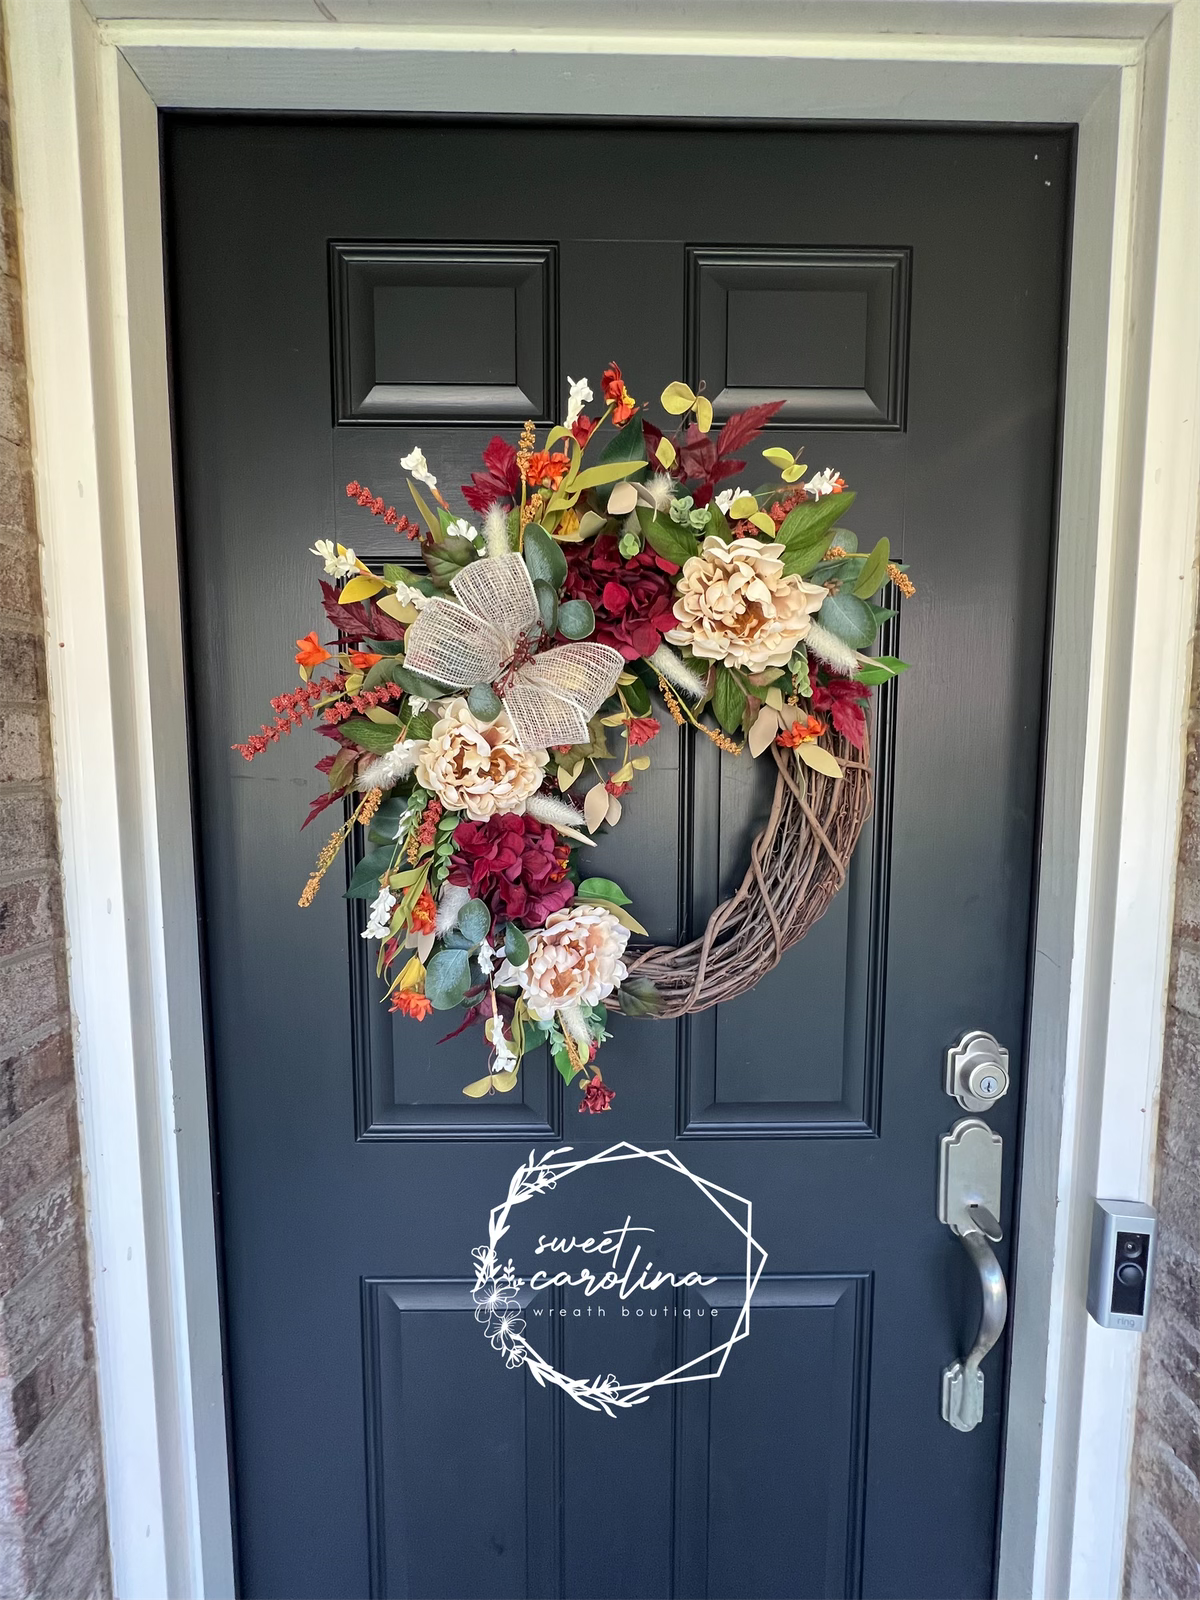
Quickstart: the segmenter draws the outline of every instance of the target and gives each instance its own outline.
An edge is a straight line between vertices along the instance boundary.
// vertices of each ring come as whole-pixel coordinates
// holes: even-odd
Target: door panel
[[[935,1216],[937,1139],[959,1115],[941,1087],[943,1051],[968,1027],[987,1027],[1009,1048],[1015,1088],[988,1118],[1006,1140],[1003,1223],[1011,1221],[1023,1051],[1072,146],[1068,132],[210,118],[168,116],[164,136],[176,420],[241,1586],[247,1596],[976,1596],[991,1593],[1003,1414],[1003,1346],[988,1360],[985,1422],[964,1436],[940,1420],[940,1370],[971,1343],[978,1296],[964,1251]],[[706,381],[720,412],[780,393],[786,408],[748,454],[747,487],[763,482],[762,444],[804,448],[811,469],[835,465],[860,495],[849,519],[862,542],[887,534],[919,584],[888,641],[915,668],[875,701],[876,807],[843,889],[821,922],[749,996],[675,1024],[614,1019],[603,1071],[618,1097],[603,1118],[582,1118],[545,1055],[528,1059],[518,1091],[480,1105],[460,1092],[481,1069],[477,1034],[437,1045],[444,1028],[389,1017],[361,934],[363,909],[328,886],[305,913],[294,906],[323,831],[300,832],[319,742],[300,734],[247,767],[231,749],[294,676],[291,640],[314,625],[314,539],[335,536],[370,561],[412,559],[412,549],[344,494],[352,478],[404,509],[403,452],[420,443],[452,503],[494,431],[563,415],[566,374],[598,376],[615,357],[641,400],[677,377]],[[618,1140],[675,1150],[690,1169],[754,1202],[754,1234],[769,1254],[747,1338],[733,1346],[718,1379],[664,1389],[616,1419],[588,1413],[504,1365],[473,1316],[470,1253],[529,1148],[595,1152]],[[652,765],[593,864],[625,884],[655,941],[690,938],[739,879],[770,796],[766,770],[683,737],[664,715]],[[578,1318],[568,1289],[530,1311],[526,1328],[559,1370],[586,1373],[701,1354],[739,1302],[735,1260],[650,1318]]]

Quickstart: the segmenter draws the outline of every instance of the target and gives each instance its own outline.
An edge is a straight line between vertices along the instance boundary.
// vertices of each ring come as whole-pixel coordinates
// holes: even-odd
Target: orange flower
[[[805,723],[796,720],[789,728],[779,734],[776,741],[781,747],[794,749],[805,743],[813,742],[826,731],[826,724],[818,717],[809,714]]]
[[[527,469],[527,482],[536,485],[548,483],[552,489],[557,489],[569,465],[569,457],[564,453],[550,453],[544,450],[534,453],[530,458]]]
[[[619,426],[628,421],[636,409],[636,402],[625,386],[620,367],[615,363],[611,363],[605,370],[602,377],[602,391],[606,399],[615,406],[612,415],[612,423]]]
[[[297,664],[303,668],[315,668],[331,658],[329,654],[319,643],[316,632],[312,631],[302,638],[296,639],[297,651],[295,658]]]
[[[351,649],[348,653],[351,666],[357,670],[366,671],[382,659],[382,654],[365,651]]]
[[[425,1020],[432,1012],[433,1005],[424,995],[411,991],[398,991],[393,994],[390,1007],[391,1010],[419,1021]]]
[[[437,907],[432,895],[427,887],[422,892],[411,912],[410,923],[412,930],[418,933],[432,933],[436,927]]]

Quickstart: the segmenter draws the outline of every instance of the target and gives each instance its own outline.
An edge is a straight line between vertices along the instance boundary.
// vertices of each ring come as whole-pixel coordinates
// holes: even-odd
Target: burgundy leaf
[[[515,447],[501,436],[494,436],[483,452],[484,472],[472,472],[472,484],[462,486],[462,492],[469,505],[480,514],[484,514],[494,502],[506,502],[510,507],[520,495],[520,473],[517,464]]]
[[[311,802],[308,814],[301,826],[301,832],[319,815],[331,805],[342,797],[342,792],[328,792],[320,795]]]
[[[724,456],[740,448],[757,436],[765,425],[784,404],[784,400],[775,400],[751,407],[729,418],[723,427],[716,442],[718,454]]]
[[[815,710],[830,712],[833,725],[855,748],[862,749],[865,741],[866,723],[864,707],[869,701],[869,686],[844,678],[830,675],[827,681],[813,685],[812,703]]]
[[[342,605],[337,598],[339,591],[332,585],[322,581],[323,607],[328,620],[349,643],[364,638],[384,640],[401,640],[404,636],[404,626],[395,619],[382,612],[370,601]]]
[[[461,1034],[470,1026],[484,1015],[485,1007],[481,1004],[476,1004],[469,1007],[462,1023],[456,1028],[442,1038],[436,1041],[439,1044],[447,1042]]]

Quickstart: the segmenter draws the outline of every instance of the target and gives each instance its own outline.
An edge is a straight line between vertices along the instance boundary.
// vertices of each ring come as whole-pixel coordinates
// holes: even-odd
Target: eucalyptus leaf
[[[447,692],[446,686],[439,685],[413,672],[403,665],[394,665],[391,674],[393,681],[409,693],[425,700],[441,699]]]
[[[582,640],[588,638],[595,630],[595,617],[592,607],[586,600],[577,598],[564,601],[558,608],[558,632],[564,637],[570,640]]]
[[[794,653],[791,665],[791,670],[797,694],[805,699],[811,697],[811,684],[809,662],[806,645],[801,644]]]
[[[542,627],[547,635],[552,635],[557,631],[558,613],[557,590],[549,583],[539,578],[534,580],[534,588]]]
[[[877,626],[866,603],[852,594],[842,590],[827,597],[821,607],[818,617],[819,624],[855,650],[866,648],[876,638]]]
[[[445,948],[468,952],[473,948],[473,942],[455,927],[438,936],[440,941]]]
[[[381,683],[391,681],[394,664],[394,660],[384,655],[381,660],[373,664],[368,670],[363,680],[362,689],[366,691],[378,687]]]
[[[506,958],[514,966],[520,966],[529,959],[529,944],[523,932],[515,923],[509,922],[506,928],[504,945]]]
[[[472,687],[467,697],[470,710],[481,721],[491,721],[500,715],[503,708],[501,700],[489,684],[481,683]]]
[[[468,953],[463,949],[443,948],[434,953],[427,964],[425,980],[425,994],[435,1009],[448,1010],[460,1004],[470,983],[470,965]]]
[[[524,530],[522,552],[529,574],[535,585],[539,581],[546,583],[556,596],[567,576],[567,564],[565,556],[561,548],[540,524],[530,522]]]
[[[858,578],[853,587],[854,594],[865,600],[870,599],[882,585],[887,575],[887,567],[890,557],[890,545],[887,537],[882,537],[866,559]]]
[[[491,914],[486,904],[480,899],[471,899],[464,904],[459,913],[457,923],[460,932],[475,945],[479,945],[488,935],[491,925]]]
[[[723,665],[718,671],[713,699],[713,711],[719,724],[726,734],[733,735],[740,728],[746,705],[746,694],[732,673]]]
[[[354,871],[346,891],[346,898],[374,899],[378,895],[380,879],[390,866],[396,851],[395,841],[371,851],[363,857]]]

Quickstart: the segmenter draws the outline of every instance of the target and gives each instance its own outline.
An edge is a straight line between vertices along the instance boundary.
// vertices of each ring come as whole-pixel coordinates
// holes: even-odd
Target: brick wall
[[[111,1588],[96,1404],[78,1139],[49,733],[37,532],[33,502],[6,71],[0,55],[0,1596],[60,1600],[108,1595]]]
[[[1185,807],[1178,865],[1173,961],[1160,1111],[1157,1194],[1160,1222],[1156,1292],[1143,1344],[1126,1577],[1129,1600],[1200,1600],[1200,633],[1190,712]]]

